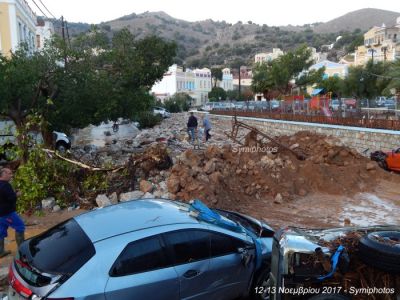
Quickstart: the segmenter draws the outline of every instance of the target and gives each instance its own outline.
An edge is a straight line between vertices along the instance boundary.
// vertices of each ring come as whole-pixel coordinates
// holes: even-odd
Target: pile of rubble
[[[357,192],[367,190],[378,177],[385,176],[384,171],[378,169],[377,165],[349,148],[334,145],[326,137],[308,132],[301,132],[292,136],[283,136],[276,139],[281,143],[290,145],[290,149],[300,148],[308,155],[305,161],[298,160],[294,154],[286,149],[277,149],[276,153],[259,151],[253,152],[245,150],[256,146],[260,149],[277,145],[271,144],[262,145],[249,134],[244,147],[236,148],[231,145],[225,145],[221,148],[216,146],[210,146],[204,151],[187,150],[178,157],[178,161],[173,167],[167,183],[169,192],[177,198],[187,200],[195,198],[200,198],[207,203],[221,207],[244,207],[249,204],[262,201],[273,201],[278,204],[298,196],[304,196],[311,192],[323,192],[331,194],[353,194]]]

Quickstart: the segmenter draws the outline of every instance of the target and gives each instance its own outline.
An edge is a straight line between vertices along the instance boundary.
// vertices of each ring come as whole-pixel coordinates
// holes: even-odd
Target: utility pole
[[[66,67],[67,63],[66,46],[65,29],[65,25],[63,16],[61,16],[61,23],[62,35],[64,46],[63,44],[64,52],[64,68]]]

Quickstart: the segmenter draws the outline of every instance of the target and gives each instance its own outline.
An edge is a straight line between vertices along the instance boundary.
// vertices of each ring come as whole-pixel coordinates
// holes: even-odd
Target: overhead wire
[[[46,18],[49,18],[38,5],[35,1],[36,0],[32,0],[32,1],[35,5]]]
[[[54,19],[58,19],[53,15],[55,14],[52,14],[52,13],[46,6],[43,2],[42,0],[39,0],[42,5],[47,11]]]

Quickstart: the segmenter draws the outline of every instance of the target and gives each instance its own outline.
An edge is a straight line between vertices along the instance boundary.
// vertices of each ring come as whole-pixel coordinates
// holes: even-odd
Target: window
[[[246,243],[239,240],[223,234],[213,233],[211,235],[211,256],[213,257],[225,255],[233,253],[237,253],[237,249],[246,246]]]
[[[38,50],[40,47],[41,49],[40,36],[40,35],[36,35],[36,42]]]
[[[29,241],[29,254],[32,258],[32,265],[43,272],[55,274],[73,274],[83,266],[95,253],[95,249],[91,241],[79,225],[73,218],[67,221],[58,225],[35,237]]]
[[[181,231],[178,231],[165,234],[165,239],[167,243],[171,249],[174,255],[174,261],[176,265],[189,263],[200,260],[208,259],[210,254],[210,245],[209,232],[200,230],[185,230]]]
[[[150,271],[166,267],[171,265],[171,261],[168,260],[161,244],[159,235],[153,237],[129,243],[118,258],[111,270],[110,275],[115,277]]]

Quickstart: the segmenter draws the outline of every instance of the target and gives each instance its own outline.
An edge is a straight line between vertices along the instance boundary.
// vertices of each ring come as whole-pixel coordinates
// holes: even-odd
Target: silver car
[[[23,243],[10,267],[8,299],[115,299],[122,300],[147,299],[167,300],[182,299],[233,299],[251,294],[258,285],[262,285],[268,280],[273,231],[269,226],[250,217],[233,212],[211,210],[205,206],[201,209],[192,205],[166,200],[154,200],[131,201],[92,211],[70,219]]]

